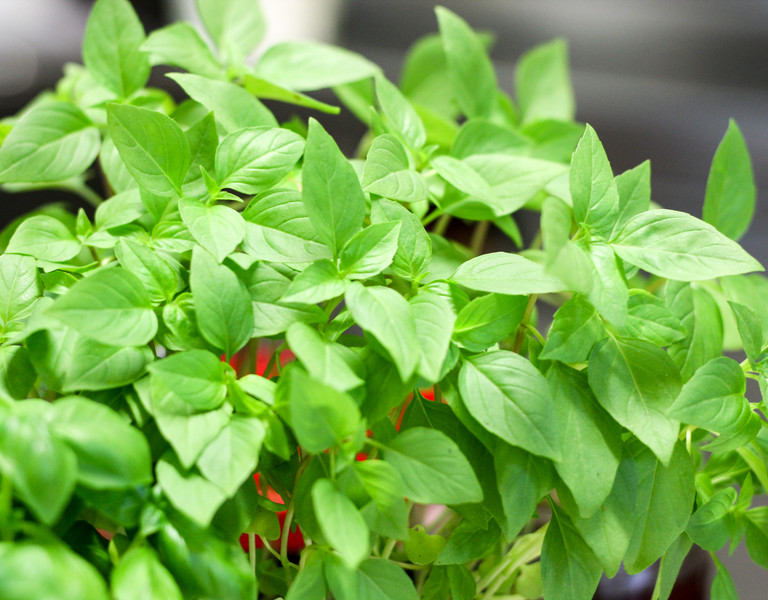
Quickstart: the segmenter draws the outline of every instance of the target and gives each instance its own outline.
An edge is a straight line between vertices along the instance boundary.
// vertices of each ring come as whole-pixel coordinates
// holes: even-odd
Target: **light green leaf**
[[[399,473],[403,481],[406,495],[409,499],[419,503],[458,504],[480,502],[483,497],[483,493],[470,464],[454,442],[440,431],[422,427],[414,427],[398,435],[385,446],[384,457]]]
[[[281,299],[283,302],[296,303],[315,304],[341,296],[349,285],[342,279],[335,266],[330,260],[321,259],[310,264],[307,268],[294,278]]]
[[[651,171],[650,162],[646,160],[635,168],[630,169],[619,175],[615,179],[619,196],[619,206],[611,238],[617,233],[629,219],[648,210],[650,206],[651,190]]]
[[[326,576],[330,588],[335,598],[339,600],[418,600],[419,596],[410,577],[399,567],[389,560],[374,558],[363,561],[356,570],[350,570],[337,560],[332,558],[326,565]]]
[[[109,134],[114,142],[126,167],[140,186],[155,194],[166,196],[181,192],[181,187],[189,167],[191,158],[189,145],[183,132],[173,120],[159,112],[129,105],[108,104],[107,110]]]
[[[516,72],[515,85],[523,123],[527,123],[547,119],[556,119],[564,121],[572,121],[575,115],[575,101],[569,73],[567,43],[561,39],[556,39],[529,50],[519,59]]]
[[[445,547],[435,562],[436,565],[459,564],[464,564],[482,557],[498,542],[501,536],[501,530],[493,519],[482,525],[463,519],[452,532]]]
[[[154,550],[148,546],[137,546],[132,548],[121,557],[119,562],[111,574],[111,589],[115,600],[141,600],[154,597],[169,600],[183,600],[182,594],[172,576],[158,558]]]
[[[427,186],[422,176],[410,168],[408,156],[400,141],[394,135],[384,134],[374,138],[367,156],[363,172],[362,185],[365,191],[390,199],[405,202],[419,202],[427,199]]]
[[[685,337],[686,333],[681,321],[675,316],[661,299],[643,290],[634,289],[629,292],[628,314],[625,324],[625,331],[628,337],[634,337],[648,340],[659,346],[667,346]]]
[[[150,73],[150,64],[147,56],[140,48],[145,39],[143,26],[132,6],[127,0],[98,0],[92,10],[86,26],[83,44],[83,61],[91,76],[99,83],[121,98],[127,98],[146,84]]]
[[[594,240],[583,253],[588,260],[591,266],[589,277],[591,285],[586,289],[582,288],[578,290],[586,294],[587,298],[604,318],[618,327],[622,327],[627,319],[628,287],[624,275],[622,266],[610,245]],[[576,248],[583,248],[577,244]],[[561,274],[558,269],[557,274]]]
[[[593,349],[589,362],[589,384],[600,403],[617,422],[631,431],[658,456],[661,461],[668,464],[678,437],[679,423],[667,415],[668,411],[681,389],[681,382],[678,370],[669,356],[665,351],[644,340],[616,338],[610,335]]]
[[[213,55],[209,48],[195,28],[187,22],[176,22],[152,32],[141,46],[142,50],[150,55],[152,63],[179,67],[189,72],[214,79],[224,79],[223,69]]]
[[[203,350],[192,350],[184,352],[176,353],[161,360],[154,361],[148,368],[153,383],[158,382],[180,399],[189,405],[192,411],[206,411],[213,410],[221,406],[226,395],[226,380],[220,359],[210,352]]]
[[[560,307],[555,314],[545,345],[540,357],[547,360],[557,360],[567,363],[586,362],[595,344],[606,336],[605,329],[596,310],[581,295],[576,295]]]
[[[396,221],[392,221],[371,225],[358,232],[343,247],[340,254],[339,269],[342,276],[351,279],[366,279],[376,275],[390,265],[397,250],[400,230],[400,223]]]
[[[167,454],[157,462],[156,469],[157,482],[171,504],[201,527],[208,527],[215,513],[227,498],[226,494],[216,485],[192,471],[184,471],[171,454]]]
[[[340,555],[346,566],[350,569],[356,569],[370,554],[369,531],[364,519],[351,500],[328,479],[322,478],[316,481],[312,488],[312,501],[321,531],[330,544]]]
[[[746,544],[749,554],[753,561],[764,568],[768,568],[768,507],[764,506],[760,506],[746,511]]]
[[[277,229],[265,226],[258,223],[246,222],[246,226],[243,241],[243,248],[248,255],[260,260],[272,262],[299,263],[312,263],[316,261],[330,258],[331,253],[326,245]]]
[[[390,221],[400,221],[400,229],[397,250],[390,267],[395,274],[411,279],[424,273],[432,256],[432,248],[429,236],[416,215],[398,203],[384,199],[379,199],[372,204],[371,217],[373,223],[378,223]]]
[[[684,561],[691,549],[693,543],[686,533],[681,533],[662,557],[659,564],[659,570],[652,596],[652,600],[668,600],[676,584],[677,579]]]
[[[118,193],[103,202],[96,208],[94,222],[95,226],[97,230],[108,230],[122,226],[131,223],[144,215],[145,209],[141,201],[140,193],[134,187],[134,189]],[[135,184],[130,174],[126,174],[132,183]],[[103,168],[103,159],[100,160]]]
[[[375,96],[378,107],[388,126],[403,138],[408,145],[413,148],[421,148],[426,142],[426,132],[423,124],[419,116],[408,100],[396,86],[380,74],[375,77]]]
[[[356,461],[353,466],[356,473],[366,491],[380,509],[385,510],[397,504],[404,504],[405,490],[401,476],[398,472],[390,463],[380,460],[368,460],[364,461]]]
[[[491,293],[475,298],[460,311],[456,319],[453,332],[453,339],[469,350],[475,352],[479,352],[505,339],[514,331],[521,320],[525,311],[528,301],[527,296],[511,296]]]
[[[177,290],[179,283],[179,278],[176,271],[163,257],[160,253],[142,244],[132,241],[128,238],[120,238],[115,248],[115,253],[122,267],[134,274],[141,282],[147,291],[153,304],[157,305],[172,298]]]
[[[228,0],[224,2],[216,0],[196,0],[197,9],[202,21],[211,37],[228,62],[237,64],[242,63],[261,41],[265,33],[266,25],[260,4],[249,0]]]
[[[473,155],[516,154],[523,153],[531,145],[531,140],[518,132],[483,118],[473,118],[466,121],[462,126],[451,147],[450,154],[456,158],[463,159]]]
[[[728,128],[715,153],[709,173],[703,210],[703,220],[712,225],[722,233],[732,239],[737,240],[744,234],[749,227],[755,208],[756,189],[749,152],[744,139],[735,121],[731,118]]]
[[[73,258],[79,253],[81,244],[61,221],[50,216],[44,215],[35,215],[23,221],[13,234],[6,250],[7,253],[27,255],[42,260],[54,262],[64,262]]]
[[[471,357],[464,363],[459,375],[459,389],[467,409],[483,427],[511,444],[538,455],[559,460],[561,455],[559,424],[545,379],[528,360],[513,352],[498,350]]]
[[[12,254],[1,254],[0,259],[0,327],[5,330],[17,317],[22,318],[29,313],[33,304],[41,293],[41,289],[35,260],[31,257]]]
[[[353,369],[348,362],[349,358],[345,347],[335,343],[327,341],[315,330],[304,323],[297,322],[290,325],[286,332],[286,341],[313,379],[343,392],[361,386],[364,382]]]
[[[341,109],[337,106],[325,103],[303,94],[278,85],[274,83],[247,73],[244,80],[244,88],[258,98],[277,101],[313,109],[330,114],[339,114]]]
[[[502,252],[493,252],[476,257],[463,263],[450,278],[455,283],[474,290],[511,295],[543,294],[567,290],[566,286],[558,279],[546,273],[545,268],[541,265],[518,255]]]
[[[717,560],[717,571],[711,585],[710,592],[710,596],[711,600],[738,600],[738,593],[731,577],[724,565]]]
[[[205,182],[203,173],[209,174],[215,172],[215,156],[219,143],[219,139],[214,114],[210,112],[186,130],[185,135],[190,147],[191,160],[189,169],[184,181],[184,192],[189,195],[200,196],[204,194],[203,189]],[[196,186],[200,191],[196,193],[195,188]]]
[[[108,183],[116,194],[121,194],[130,190],[134,190],[134,198],[139,198],[138,184],[126,167],[114,143],[107,134],[104,138],[99,155],[99,163]],[[109,203],[108,199],[97,208],[97,221],[100,208]]]
[[[731,308],[735,317],[740,338],[745,352],[753,369],[760,360],[761,351],[763,346],[763,325],[761,317],[753,310],[747,306],[734,302],[728,302]]]
[[[657,208],[638,215],[629,220],[610,243],[621,258],[655,275],[673,280],[688,281],[702,280],[756,271],[763,271],[763,267],[737,244],[720,233],[712,226],[685,213]]]
[[[420,357],[417,373],[431,383],[436,383],[441,377],[443,367],[451,342],[451,334],[456,317],[448,300],[439,294],[423,291],[409,300],[414,322]]]
[[[502,209],[489,183],[473,168],[468,164],[467,160],[460,160],[447,155],[441,155],[431,159],[431,164],[442,178],[461,192],[471,197],[471,202],[481,205],[491,212],[494,216],[501,213]],[[466,202],[465,198],[448,204],[450,212],[460,214],[458,211]]]
[[[99,132],[87,116],[75,106],[65,102],[47,101],[35,105],[18,120],[0,147],[0,183],[27,183],[60,181],[81,174],[91,165],[98,154],[100,145]]]
[[[236,249],[245,236],[246,224],[239,212],[227,206],[221,205],[207,205],[195,199],[183,197],[179,201],[179,207],[182,219],[195,239],[199,243],[214,256],[219,264]]]
[[[718,491],[707,503],[697,509],[690,518],[686,527],[686,532],[697,545],[707,550],[715,552],[721,549],[727,542],[730,536],[729,525],[729,511],[736,500],[737,494],[734,488],[728,487]]]

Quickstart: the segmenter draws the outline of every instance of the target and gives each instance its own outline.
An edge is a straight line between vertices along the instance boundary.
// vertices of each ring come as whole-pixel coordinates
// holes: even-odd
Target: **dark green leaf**
[[[693,543],[686,533],[682,533],[673,543],[661,559],[659,566],[659,571],[653,592],[652,600],[668,600],[674,588],[683,563],[691,548]]]

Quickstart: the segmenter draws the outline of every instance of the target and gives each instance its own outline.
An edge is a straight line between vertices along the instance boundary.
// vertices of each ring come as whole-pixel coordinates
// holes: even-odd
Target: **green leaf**
[[[179,283],[178,275],[169,262],[165,260],[161,254],[142,244],[132,241],[128,238],[120,238],[115,248],[115,253],[122,267],[129,271],[139,279],[148,293],[152,303],[156,305],[171,299],[177,290]]]
[[[520,133],[483,118],[473,118],[466,121],[462,126],[451,147],[450,155],[459,159],[463,159],[473,155],[516,154],[523,151],[531,144],[530,140]]]
[[[50,216],[44,215],[35,215],[22,222],[13,234],[6,250],[6,253],[27,255],[42,260],[54,262],[65,262],[75,257],[80,251],[81,244],[61,221]]]
[[[291,349],[308,371],[312,378],[339,391],[344,392],[362,385],[364,382],[353,369],[348,362],[349,358],[345,347],[335,343],[327,341],[315,330],[303,323],[296,322],[290,325],[286,332],[286,340]]]
[[[93,162],[99,152],[99,132],[87,116],[75,106],[67,102],[47,101],[35,105],[19,119],[0,147],[0,183],[27,183],[60,181],[83,173]]]
[[[321,531],[332,547],[337,550],[348,569],[357,569],[360,565],[370,554],[369,531],[364,519],[351,500],[328,479],[322,478],[316,481],[312,488],[312,501]]]
[[[467,118],[492,116],[496,105],[497,85],[496,77],[492,63],[481,41],[468,24],[454,13],[442,6],[435,9],[439,25],[441,39],[456,101]]]
[[[616,338],[611,336],[601,342],[593,349],[589,362],[589,383],[599,402],[617,422],[631,431],[659,457],[666,465],[669,461],[677,441],[679,422],[667,416],[668,410],[681,390],[681,382],[678,370],[669,356],[665,351],[644,340]]]
[[[426,183],[423,178],[418,172],[411,170],[407,153],[401,142],[393,134],[384,134],[376,137],[373,141],[367,155],[363,172],[362,185],[365,191],[393,200],[404,202],[418,202],[426,200],[428,192]]]
[[[311,263],[325,259],[330,258],[331,254],[327,246],[312,240],[277,229],[265,226],[258,223],[246,222],[245,234],[243,240],[243,248],[247,254],[258,260],[273,262],[298,263]]]
[[[86,26],[83,44],[83,61],[91,76],[99,83],[121,98],[127,98],[146,84],[150,73],[150,64],[147,56],[140,48],[145,39],[143,26],[132,6],[127,0],[98,0],[92,10]]]
[[[529,50],[519,59],[516,70],[515,85],[523,123],[529,123],[546,119],[556,119],[564,121],[572,121],[575,115],[575,100],[569,74],[567,43],[561,39],[556,39]]]
[[[472,204],[480,204],[486,212],[490,212],[494,216],[503,212],[489,183],[474,169],[470,166],[466,160],[460,160],[444,154],[431,159],[430,163],[440,176],[447,182],[461,192],[470,196]],[[443,209],[449,208],[451,213],[460,214],[461,207],[467,202],[463,199],[455,202],[455,206],[449,205]]]
[[[417,373],[431,383],[436,383],[441,377],[445,360],[448,354],[451,341],[451,335],[456,317],[448,300],[442,296],[428,291],[423,291],[413,297],[409,301],[415,325],[415,329],[420,357]]]
[[[58,298],[47,310],[47,314],[57,319],[81,333],[105,344],[129,346],[140,346],[148,343],[155,336],[158,324],[148,295],[143,285],[132,273],[119,267],[101,269],[79,281],[64,295]]]
[[[733,240],[737,240],[746,232],[751,222],[755,206],[756,190],[749,152],[744,139],[735,121],[731,119],[727,130],[717,149],[713,159],[708,178],[702,219]]]
[[[487,430],[513,445],[518,446],[534,454],[557,460],[561,457],[559,425],[545,379],[528,360],[513,352],[498,350],[471,357],[462,366],[459,376],[459,389],[467,409],[478,422]]]
[[[227,132],[233,132],[244,128],[265,127],[277,127],[278,124],[273,114],[256,98],[250,93],[241,87],[231,82],[214,80],[192,74],[171,73],[167,76],[177,82],[189,96],[209,110],[214,112],[215,119],[223,128]]]
[[[695,492],[693,477],[693,466],[691,457],[687,452],[683,443],[678,441],[666,467],[647,449],[635,444],[626,449],[637,463],[639,477],[636,508],[634,512],[636,523],[631,542],[624,561],[627,572],[636,573],[646,568],[665,553],[686,526],[691,515]]]
[[[341,109],[337,106],[322,102],[304,94],[286,88],[261,78],[256,77],[249,73],[246,73],[244,81],[244,88],[258,98],[277,101],[313,109],[330,114],[339,114]]]
[[[254,314],[249,293],[245,286],[229,268],[224,265],[217,264],[216,259],[200,247],[193,250],[190,271],[190,285],[193,296],[198,326],[202,335],[207,341],[230,357],[247,343],[251,339],[254,329]]]
[[[613,230],[620,204],[618,189],[604,149],[593,128],[589,124],[573,155],[570,174],[570,189],[576,221],[587,225],[597,234],[606,236]]]
[[[685,423],[723,434],[734,434],[747,429],[753,429],[759,418],[752,410],[745,396],[746,380],[744,372],[738,363],[730,358],[722,356],[711,360],[694,372],[693,376],[684,385],[682,390],[667,411],[668,415]]]
[[[95,225],[98,230],[109,230],[131,223],[144,215],[145,211],[144,207],[141,201],[140,193],[135,189],[118,193],[102,203],[96,208],[94,221]],[[127,176],[135,186],[131,176],[128,173]],[[103,156],[100,160],[103,168]]]
[[[729,487],[720,490],[705,504],[697,509],[690,518],[686,527],[686,532],[697,545],[709,551],[716,552],[726,544],[730,536],[729,525],[729,512],[735,501],[737,494],[734,488]]]
[[[502,252],[493,252],[476,257],[463,263],[450,278],[452,282],[477,291],[491,292],[510,295],[521,295],[550,293],[567,290],[566,286],[556,278],[546,273],[545,268],[541,265],[518,255]]]
[[[120,194],[133,190],[135,193],[134,198],[139,198],[138,184],[126,167],[114,143],[107,134],[104,138],[98,159],[99,163],[108,183],[116,194]],[[110,203],[108,199],[97,208],[97,216],[102,205]]]
[[[71,397],[60,398],[53,405],[51,428],[53,435],[67,444],[77,458],[77,476],[80,483],[93,489],[125,489],[153,483],[152,464],[149,444],[142,433],[129,425],[118,413],[105,406],[82,397]]]
[[[643,290],[634,289],[629,291],[628,313],[625,325],[625,331],[628,337],[634,337],[647,340],[659,346],[668,346],[686,336],[686,332],[681,321],[671,311],[661,299]]]
[[[12,254],[2,254],[0,258],[0,326],[6,330],[16,318],[23,318],[30,310],[35,301],[41,293],[40,285],[37,274],[36,261],[30,257]]]
[[[380,460],[368,460],[364,461],[356,461],[353,466],[356,473],[366,491],[380,509],[385,510],[390,508],[397,504],[404,505],[405,488],[400,474],[390,463]]]
[[[565,600],[590,600],[597,588],[602,572],[600,564],[592,551],[573,526],[565,512],[553,506],[553,514],[545,535],[541,553],[541,566],[543,585],[543,595],[547,598],[561,598]]]
[[[547,339],[540,357],[547,360],[557,360],[567,363],[573,363],[586,362],[595,344],[606,337],[605,329],[596,310],[581,295],[576,295],[560,307],[555,314]]]
[[[219,263],[236,249],[245,236],[246,223],[238,211],[223,205],[215,205],[209,206],[195,199],[183,197],[179,201],[179,208],[183,221],[196,241],[212,254]]]
[[[380,286],[365,287],[356,281],[345,292],[346,303],[355,320],[366,332],[370,332],[388,353],[396,366],[402,380],[407,381],[418,367],[420,362],[420,353],[413,314],[407,301],[393,289]]]
[[[216,45],[225,56],[228,62],[237,64],[242,63],[263,39],[266,28],[265,20],[259,3],[255,3],[248,0],[228,0],[224,2],[213,0],[196,0],[197,10],[206,29]]]
[[[310,304],[323,302],[341,296],[347,288],[348,283],[343,280],[334,264],[329,259],[321,259],[310,264],[306,269],[296,276],[287,289],[281,300],[285,302]]]
[[[491,293],[475,298],[460,311],[456,319],[452,338],[470,351],[477,352],[484,350],[506,338],[514,331],[521,320],[525,311],[528,301],[527,296],[511,296]]]
[[[584,253],[591,266],[589,276],[590,282],[589,289],[578,289],[586,294],[587,298],[597,309],[603,317],[618,327],[623,326],[627,318],[628,290],[622,267],[610,245],[597,241],[593,241]]]
[[[220,359],[210,352],[203,350],[192,350],[173,354],[161,360],[154,361],[148,368],[153,384],[159,382],[165,389],[169,390],[188,405],[192,411],[204,411],[213,410],[221,406],[226,395],[226,380]]]
[[[388,126],[401,137],[411,148],[420,148],[426,143],[426,132],[423,124],[419,116],[408,100],[398,88],[385,77],[380,74],[375,77],[375,96],[378,107]]]
[[[216,174],[217,180],[222,188],[229,188],[247,194],[256,194],[273,186],[292,170],[304,150],[304,140],[298,135],[285,129],[270,127],[255,127],[237,130],[223,139],[216,153]]]
[[[152,32],[141,46],[141,50],[149,54],[153,63],[178,67],[195,74],[215,79],[220,79],[224,77],[223,69],[215,58],[207,45],[195,28],[188,23],[176,22]]]
[[[343,247],[340,254],[339,269],[342,276],[351,279],[366,279],[376,275],[390,265],[397,250],[400,228],[400,223],[396,221],[373,224],[356,233]]]
[[[6,400],[25,399],[37,378],[37,374],[30,360],[28,350],[21,346],[4,345],[0,350],[0,398]]]
[[[210,112],[184,132],[189,145],[191,158],[190,167],[184,181],[185,193],[190,193],[185,190],[195,187],[191,184],[199,185],[200,191],[198,195],[203,195],[204,173],[213,173],[215,169],[215,156],[219,143],[219,139],[214,114]]]
[[[398,435],[385,446],[384,459],[398,470],[402,478],[406,495],[409,499],[419,503],[458,504],[480,502],[483,497],[483,493],[472,468],[466,458],[452,440],[440,431],[421,427],[414,427]]]
[[[685,213],[657,208],[638,215],[629,220],[611,242],[616,253],[626,261],[658,276],[681,281],[694,281],[763,270],[762,266],[736,243],[717,231],[714,227]]]
[[[325,600],[328,594],[327,586],[324,575],[324,555],[320,554],[318,558],[307,561],[303,568],[299,571],[287,592],[284,600]]]
[[[360,425],[360,411],[350,396],[309,376],[299,369],[294,368],[280,378],[277,390],[278,398],[276,404],[286,409],[285,419],[289,422],[300,445],[311,453],[319,453],[338,444],[355,433]]]
[[[683,532],[670,547],[660,560],[658,574],[653,592],[652,600],[668,600],[674,588],[683,563],[688,554],[691,549],[693,541]]]
[[[753,310],[747,306],[734,302],[728,302],[734,314],[742,344],[750,364],[754,368],[757,363],[760,362],[760,356],[763,345],[763,326],[761,317]]]
[[[205,448],[197,461],[197,465],[203,475],[226,493],[228,497],[233,497],[240,487],[255,471],[258,463],[260,450],[266,433],[265,426],[260,419],[235,414],[229,422]]]
[[[746,512],[746,543],[747,549],[752,560],[764,568],[768,568],[768,507],[761,506],[756,508],[751,509]]]
[[[648,210],[650,206],[651,190],[651,171],[650,162],[646,160],[635,168],[626,171],[615,178],[617,188],[619,195],[619,203],[618,212],[613,229],[612,237],[620,230],[629,219]]]
[[[552,398],[557,398],[560,405],[558,416],[563,425],[562,436],[562,460],[555,463],[557,473],[572,493],[582,518],[589,518],[603,505],[613,486],[621,455],[621,428],[599,406],[589,387],[586,375],[564,366],[554,365],[547,374],[547,380]]]
[[[738,600],[738,593],[731,577],[724,565],[717,560],[717,571],[711,585],[710,592],[710,596],[711,600]]]
[[[75,455],[64,442],[51,435],[40,414],[7,414],[0,425],[0,471],[11,480],[14,494],[26,504],[37,519],[47,525],[52,525],[58,521],[74,490],[77,477],[77,461]]]
[[[217,509],[223,504],[227,497],[225,493],[216,485],[192,471],[186,472],[180,466],[172,454],[166,454],[157,462],[156,469],[157,482],[171,504],[201,527],[208,527]]]
[[[426,271],[432,256],[432,246],[429,236],[416,215],[409,210],[395,202],[384,199],[379,199],[372,204],[371,217],[373,223],[400,221],[400,231],[396,251],[390,268],[397,275],[411,279],[418,277]]]
[[[172,576],[158,558],[154,550],[148,546],[139,546],[132,548],[121,557],[119,562],[111,574],[111,589],[115,600],[139,600],[155,597],[171,600],[183,600],[182,594]]]
[[[107,110],[109,134],[114,142],[126,167],[141,187],[155,194],[166,196],[181,192],[181,187],[189,167],[191,158],[189,145],[183,132],[173,120],[159,112],[128,105],[109,104]]]
[[[427,565],[435,561],[438,556],[446,545],[446,539],[442,536],[438,534],[428,534],[425,530],[423,525],[416,525],[408,530],[408,539],[404,540],[403,547],[407,558],[411,563],[419,565]]]
[[[410,577],[399,567],[389,560],[372,558],[362,562],[356,570],[350,570],[336,560],[332,560],[326,563],[326,577],[333,596],[339,600],[418,600],[419,596]]]
[[[380,71],[379,67],[358,54],[335,46],[307,41],[289,41],[273,45],[261,56],[255,68],[256,75],[286,88],[299,91],[310,91],[337,86],[372,77]]]
[[[341,152],[333,139],[316,120],[310,118],[304,161],[302,199],[310,220],[322,240],[337,254],[349,239],[362,228],[365,211],[365,199],[355,170]]]
[[[484,556],[499,540],[501,536],[501,531],[494,520],[490,520],[482,526],[476,523],[463,519],[452,532],[445,547],[435,562],[436,565],[455,564],[464,564]]]

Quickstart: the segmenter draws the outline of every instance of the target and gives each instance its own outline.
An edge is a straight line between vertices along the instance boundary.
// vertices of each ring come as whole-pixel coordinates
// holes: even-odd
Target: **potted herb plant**
[[[69,65],[60,84],[1,126],[0,181],[6,189],[63,188],[79,194],[94,207],[73,217],[45,206],[7,228],[0,263],[0,597],[68,600],[218,598],[310,600],[461,600],[502,598],[589,599],[603,574],[640,571],[661,559],[655,598],[667,598],[684,558],[695,544],[710,553],[745,540],[754,561],[768,567],[768,507],[752,507],[753,496],[768,489],[763,405],[744,398],[747,377],[766,387],[765,279],[761,267],[736,241],[748,228],[756,199],[749,157],[739,129],[731,123],[712,161],[702,219],[652,205],[648,162],[615,176],[594,128],[575,122],[565,44],[558,40],[533,49],[518,61],[515,99],[500,89],[484,43],[457,14],[437,8],[438,34],[419,41],[408,55],[399,87],[360,55],[327,45],[291,42],[269,47],[253,66],[244,63],[265,30],[257,4],[238,0],[197,0],[198,11],[214,47],[183,22],[146,35],[127,0],[97,0],[85,32],[82,66]],[[347,159],[322,123],[340,108],[304,94],[327,87],[369,127],[358,158]],[[524,250],[514,215],[522,208],[541,212],[540,233]],[[153,64],[181,69],[169,75],[182,99],[146,85]],[[294,104],[316,116],[280,124],[262,100]],[[518,251],[479,254],[488,230],[503,232]],[[736,597],[729,574],[715,558],[714,598]],[[466,247],[443,236],[452,218],[475,228]],[[536,317],[544,305],[557,308],[550,326]],[[725,347],[745,350],[742,363],[722,355]]]

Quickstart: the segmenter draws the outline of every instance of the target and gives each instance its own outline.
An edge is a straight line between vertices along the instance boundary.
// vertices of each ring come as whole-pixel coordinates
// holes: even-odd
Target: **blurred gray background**
[[[579,120],[591,123],[602,139],[616,174],[649,158],[652,163],[654,200],[662,205],[700,215],[711,157],[731,118],[736,118],[751,151],[758,189],[758,205],[753,225],[741,243],[765,265],[768,259],[768,0],[445,0],[441,3],[461,15],[475,28],[493,32],[497,38],[492,52],[501,85],[512,92],[515,60],[533,45],[561,36],[569,41]],[[392,79],[397,80],[405,51],[419,36],[437,30],[431,0],[262,0],[271,18],[272,39],[295,37],[331,39],[378,62]],[[0,0],[0,116],[14,113],[38,92],[55,84],[65,61],[80,61],[80,43],[91,0]],[[721,553],[735,580],[742,600],[764,600],[768,586],[768,572],[751,565],[742,546],[732,559]],[[133,1],[148,31],[168,20],[190,14],[192,0]],[[56,194],[0,196],[0,219],[4,222],[41,202],[62,198]],[[327,124],[351,150],[362,130],[347,113],[336,117],[324,117]]]

